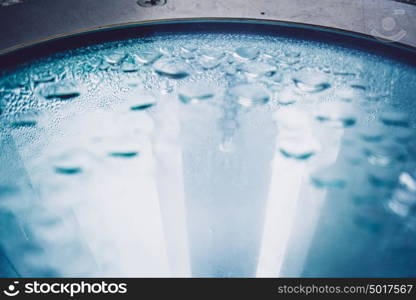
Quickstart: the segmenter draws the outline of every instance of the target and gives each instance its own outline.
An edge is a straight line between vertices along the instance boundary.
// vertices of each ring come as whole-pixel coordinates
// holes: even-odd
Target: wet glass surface
[[[316,42],[261,35],[196,33],[161,35],[91,46],[56,54],[2,73],[0,80],[0,250],[0,276],[214,276],[218,277],[249,276],[416,276],[416,158],[415,111],[416,71],[413,67],[367,53]]]

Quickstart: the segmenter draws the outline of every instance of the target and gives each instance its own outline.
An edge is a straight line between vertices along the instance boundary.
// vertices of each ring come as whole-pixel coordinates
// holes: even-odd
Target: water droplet
[[[392,196],[389,200],[387,204],[388,209],[397,215],[404,217],[408,216],[412,207],[416,204],[416,182],[414,178],[409,174],[404,172],[399,175],[399,182],[400,186],[394,190],[394,192]]]
[[[280,65],[285,66],[292,66],[298,64],[300,62],[300,58],[295,56],[280,56],[278,60]]]
[[[244,72],[250,77],[254,78],[258,77],[265,76],[269,77],[274,75],[277,71],[276,67],[270,65],[266,63],[258,62],[247,62],[243,64],[242,64],[240,68],[240,69]]]
[[[288,88],[276,93],[276,97],[279,104],[286,105],[288,105],[296,103],[299,99],[299,95],[298,95],[292,91],[294,90],[292,90]]]
[[[329,73],[328,74],[332,72],[332,70],[330,66],[328,65],[322,65],[324,66],[320,66],[319,69],[321,71],[325,73]]]
[[[399,183],[405,188],[410,191],[415,192],[416,192],[416,179],[408,173],[406,172],[404,172],[400,174],[399,179]]]
[[[236,49],[235,54],[238,58],[249,60],[253,60],[254,59],[258,56],[260,52],[257,48],[251,47],[240,47]]]
[[[13,116],[11,123],[12,127],[16,128],[25,127],[33,127],[37,125],[37,120],[39,117],[39,113],[37,112],[23,112],[25,113],[20,113]]]
[[[200,101],[200,100],[204,100],[209,99],[214,97],[214,87],[210,86],[203,82],[194,82],[181,87],[178,91],[178,96],[181,101],[182,102],[186,104],[187,103],[196,103]]]
[[[359,227],[368,231],[374,234],[380,231],[382,226],[381,225],[378,221],[373,220],[370,218],[363,216],[355,216],[353,220],[355,224]]]
[[[132,107],[130,109],[134,111],[143,110],[145,110],[154,106],[156,104],[154,103],[149,103],[145,104],[142,104],[130,106]]]
[[[203,56],[198,61],[201,66],[203,69],[208,70],[213,69],[219,66],[221,62],[221,60],[219,59]]]
[[[332,103],[325,103],[321,105],[319,111],[316,115],[316,119],[320,122],[328,125],[335,128],[345,128],[353,126],[356,124],[356,120],[355,115],[351,112],[352,108],[347,105],[343,105],[340,103],[330,102]]]
[[[285,56],[288,57],[300,57],[301,53],[300,51],[296,50],[295,50],[291,49],[293,50],[286,50],[284,53]]]
[[[347,141],[349,140],[344,139],[342,144],[350,148],[346,151],[345,152],[341,159],[342,162],[343,160],[347,163],[352,166],[358,166],[362,164],[365,160],[364,161],[364,156],[361,148],[354,146],[356,144],[352,141],[349,141],[349,144]]]
[[[409,123],[408,116],[406,113],[389,111],[390,112],[385,112],[381,114],[380,118],[383,124],[390,126],[405,127],[409,127]]]
[[[351,102],[354,100],[362,97],[362,94],[358,91],[355,89],[347,87],[342,87],[344,88],[338,88],[335,92],[335,97],[340,100],[346,102]]]
[[[305,137],[299,136],[301,137],[284,138],[280,140],[278,146],[279,150],[285,157],[294,159],[299,160],[307,160],[313,156],[318,152],[320,148],[320,144],[316,140],[311,137]]]
[[[223,64],[222,66],[222,70],[225,74],[233,76],[236,75],[236,74],[238,70],[237,66],[234,64]]]
[[[99,70],[104,71],[108,70],[110,68],[110,64],[106,61],[103,60],[99,66],[98,67]]]
[[[394,213],[402,217],[406,217],[408,215],[410,208],[408,204],[402,200],[407,198],[405,193],[401,192],[403,191],[398,191],[393,195],[392,199],[388,202],[387,207]],[[414,195],[412,195],[412,198],[414,198]]]
[[[293,107],[283,107],[278,110],[274,115],[275,122],[279,130],[279,135],[283,134],[286,135],[293,136],[293,134],[297,135],[309,135],[310,133],[311,125],[310,116],[304,111],[297,109]]]
[[[194,50],[196,49],[190,49],[186,47],[182,47],[181,50],[180,54],[183,59],[190,60],[195,58],[195,55],[196,57]]]
[[[337,76],[354,76],[358,75],[354,72],[345,71],[335,70],[337,71],[333,71],[333,74]]]
[[[100,156],[103,155],[114,157],[125,158],[132,158],[139,155],[143,146],[144,139],[139,138],[146,135],[149,129],[141,128],[142,122],[132,123],[137,118],[127,118],[127,116],[123,116],[123,118],[119,120],[125,123],[124,125],[120,124],[118,126],[122,127],[129,126],[133,128],[125,128],[130,131],[123,135],[118,135],[116,131],[110,135],[101,136],[100,139],[96,140],[94,147],[94,152],[97,152]],[[141,132],[137,132],[133,127],[137,126],[137,129],[141,130]]]
[[[90,69],[95,69],[99,67],[102,62],[102,58],[98,56],[93,57],[89,58],[87,64],[88,62],[88,65],[92,68]]]
[[[117,65],[121,63],[124,59],[126,56],[126,54],[121,52],[114,52],[105,56],[104,55],[104,60],[107,62],[112,65]]]
[[[131,88],[142,88],[144,87],[143,82],[143,80],[142,79],[132,78],[134,79],[129,79],[125,80],[126,87],[127,86]]]
[[[413,129],[409,127],[395,127],[391,133],[392,135],[398,143],[405,144],[411,141],[413,141],[412,140],[414,136],[414,129]]]
[[[54,83],[43,86],[39,91],[39,94],[45,98],[48,99],[69,100],[77,97],[80,96],[80,91],[79,87],[76,83],[69,81],[61,81],[63,82]]]
[[[160,82],[160,93],[164,95],[170,94],[173,91],[174,87],[172,83],[168,80],[163,80],[165,81]]]
[[[201,56],[205,57],[206,58],[218,60],[222,58],[224,56],[224,52],[222,50],[214,49],[204,49],[199,52]]]
[[[311,176],[311,180],[314,185],[318,188],[330,188],[330,189],[334,188],[339,189],[344,188],[347,184],[347,180],[344,174],[342,174],[342,168],[338,168],[333,166],[327,167],[314,172]]]
[[[374,143],[380,142],[384,139],[385,131],[385,130],[381,124],[377,122],[371,121],[368,122],[360,123],[357,129],[358,134],[361,139],[367,142]]]
[[[390,189],[394,188],[397,184],[398,180],[398,177],[400,172],[397,167],[391,167],[387,168],[384,166],[380,166],[376,165],[369,169],[368,179],[369,181],[374,187],[379,188],[385,188]]]
[[[141,51],[141,52],[134,55],[137,61],[146,65],[152,64],[162,56],[162,55],[163,54],[156,50],[152,51]]]
[[[135,111],[139,111],[147,109],[157,104],[157,100],[155,94],[146,90],[139,86],[140,87],[133,88],[121,96],[126,101],[123,103],[121,103],[121,108],[130,110]]]
[[[55,76],[50,72],[41,72],[33,75],[33,79],[35,83],[45,83],[52,82],[55,80]]]
[[[52,164],[54,169],[56,173],[64,175],[75,175],[83,172],[85,168],[89,167],[91,162],[91,158],[89,153],[82,150],[74,149],[65,153],[55,156],[51,157]]]
[[[122,63],[121,68],[122,71],[127,73],[131,72],[135,72],[139,70],[139,66],[137,64],[130,62],[125,61],[125,62]]]
[[[365,83],[361,81],[357,81],[350,83],[350,87],[351,87],[358,90],[365,91],[367,90],[367,87]]]
[[[78,167],[55,167],[55,172],[60,174],[67,175],[74,175],[82,172],[82,168]]]
[[[368,93],[365,95],[365,99],[372,102],[377,102],[383,99],[384,97],[385,96],[375,93]]]
[[[181,79],[186,77],[190,75],[190,70],[189,65],[180,61],[179,61],[172,59],[160,59],[153,64],[156,73],[162,76],[165,76],[172,79]]]
[[[264,104],[269,101],[270,96],[267,90],[262,86],[258,84],[244,84],[233,87],[229,90],[229,94],[237,99],[237,102],[244,106],[248,107],[253,105]]]
[[[316,93],[321,92],[331,87],[331,85],[328,80],[328,78],[325,73],[316,70],[308,69],[303,69],[293,75],[292,79],[295,85],[300,91],[308,93]]]
[[[137,152],[112,152],[108,154],[110,155],[108,156],[119,158],[132,158],[138,156],[139,153]]]
[[[381,166],[383,167],[395,164],[399,162],[405,162],[406,156],[403,149],[393,144],[373,144],[375,145],[370,145],[364,148],[363,152],[367,159],[370,164],[377,166]]]

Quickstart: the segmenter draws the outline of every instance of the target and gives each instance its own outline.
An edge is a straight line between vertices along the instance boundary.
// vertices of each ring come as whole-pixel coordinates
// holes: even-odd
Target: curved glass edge
[[[396,42],[384,42],[372,36],[360,33],[317,25],[275,20],[267,20],[240,18],[193,18],[191,19],[180,19],[150,20],[139,22],[116,24],[73,33],[54,36],[46,39],[27,44],[20,45],[0,51],[0,69],[10,68],[31,60],[63,51],[101,43],[134,38],[142,38],[154,35],[169,34],[216,33],[230,33],[263,34],[293,38],[304,40],[316,41],[368,52],[416,66],[416,47]],[[194,26],[189,26],[190,22]]]

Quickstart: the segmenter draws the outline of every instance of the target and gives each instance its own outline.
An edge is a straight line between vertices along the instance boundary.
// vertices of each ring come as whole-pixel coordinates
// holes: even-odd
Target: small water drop
[[[299,99],[301,97],[295,93],[294,93],[292,89],[287,88],[279,92],[276,92],[276,98],[279,104],[284,105],[288,105],[296,103]]]
[[[344,174],[340,173],[342,168],[337,168],[333,166],[329,167],[327,167],[319,170],[315,172],[311,175],[311,180],[314,185],[318,188],[328,188],[333,189],[331,188],[341,189],[347,186],[347,180]]]
[[[12,117],[11,126],[15,128],[28,127],[35,127],[37,124],[37,120],[39,117],[39,113],[37,112],[30,111],[28,112],[20,113],[15,115]]]
[[[299,138],[285,138],[280,141],[278,147],[281,154],[288,158],[299,160],[307,160],[313,156],[318,152],[320,148],[320,144],[314,139],[310,137],[309,138],[300,136]]]
[[[56,78],[55,75],[48,71],[49,72],[41,72],[33,75],[33,79],[35,83],[36,84],[43,83],[47,83],[55,81]]]
[[[365,160],[364,156],[360,147],[355,146],[355,145],[354,141],[349,141],[346,139],[343,140],[343,145],[344,145],[349,148],[347,152],[346,150],[344,154],[341,158],[341,161],[344,161],[351,166],[358,166],[362,164]]]
[[[297,56],[280,56],[278,60],[279,64],[283,66],[283,67],[287,67],[295,65],[299,63],[300,62],[300,58]]]
[[[152,107],[157,104],[157,99],[155,94],[151,92],[144,89],[140,86],[131,89],[121,96],[126,101],[123,103],[121,103],[122,109],[126,108],[133,111],[138,111],[145,110]]]
[[[388,126],[407,127],[409,127],[409,121],[408,116],[406,113],[389,111],[390,112],[385,112],[381,114],[380,119],[382,123]]]
[[[214,69],[220,65],[221,61],[220,59],[203,56],[198,61],[202,68],[206,70]]]
[[[182,47],[181,50],[180,55],[183,59],[190,60],[195,58],[196,56],[194,51],[196,50],[191,48],[186,47]]]
[[[78,167],[55,167],[55,172],[60,174],[69,175],[74,175],[82,172],[82,168]]]
[[[350,82],[349,86],[354,89],[356,89],[362,92],[367,90],[367,83],[362,80],[358,79],[359,80],[356,80],[352,82]]]
[[[336,89],[335,93],[335,97],[340,100],[346,102],[351,102],[362,97],[362,94],[358,91],[355,89],[348,87],[344,87]]]
[[[126,57],[126,53],[120,52],[114,52],[105,56],[104,55],[104,60],[110,64],[113,65],[117,65],[121,63],[124,59]]]
[[[132,62],[128,62],[126,61],[122,63],[121,68],[122,71],[127,73],[134,72],[138,71],[139,70],[139,66],[136,64]]]
[[[127,87],[134,88],[144,88],[143,81],[142,79],[138,78],[131,78],[133,79],[129,79],[125,80],[125,83]]]
[[[399,182],[403,187],[409,191],[416,192],[416,179],[408,173],[406,172],[402,172],[399,177]]]
[[[354,126],[356,123],[356,119],[355,115],[351,111],[351,107],[344,105],[340,103],[330,102],[332,103],[323,103],[320,108],[315,118],[320,122],[328,125],[335,128],[346,128]]]
[[[385,135],[385,129],[380,123],[372,121],[368,121],[360,124],[359,125],[357,129],[358,136],[363,140],[370,143],[375,143],[380,142],[384,139]]]
[[[172,79],[182,79],[190,75],[190,70],[189,65],[183,62],[173,59],[160,59],[153,64],[154,69],[156,73],[162,76],[165,76]]]
[[[152,51],[141,51],[141,52],[134,55],[137,61],[146,65],[149,65],[153,63],[161,57],[162,55],[163,54],[156,50]]]
[[[316,70],[308,69],[303,69],[293,75],[292,79],[295,85],[300,91],[308,93],[318,93],[323,91],[331,87],[331,85],[328,80],[328,78],[325,73]]]
[[[292,49],[284,51],[284,55],[287,57],[300,57],[301,53],[300,51]]]
[[[174,89],[174,87],[173,83],[169,80],[166,79],[166,80],[160,82],[159,88],[160,92],[162,95],[166,95],[172,93]]]
[[[403,149],[393,144],[383,144],[382,145],[378,144],[370,145],[363,149],[363,153],[367,158],[368,162],[372,165],[385,167],[386,166],[393,165],[400,162],[404,162],[406,160],[406,156]]]
[[[47,99],[69,100],[80,96],[80,91],[79,86],[75,83],[71,81],[60,81],[62,82],[52,83],[44,86],[39,90],[39,94],[45,98],[46,99]]]
[[[221,59],[224,55],[224,53],[222,50],[216,49],[202,49],[199,53],[201,56],[209,59],[213,59],[217,60]]]
[[[381,165],[374,165],[369,170],[368,179],[371,185],[377,188],[383,188],[392,189],[396,187],[398,181],[398,177],[400,173],[400,171],[397,166],[393,166],[386,168],[385,166]]]
[[[132,158],[138,156],[139,153],[134,151],[132,152],[113,152],[109,153],[109,156],[117,158]]]
[[[239,58],[249,60],[253,60],[258,56],[260,52],[257,48],[251,47],[240,47],[235,50],[235,55]]]
[[[178,97],[182,103],[196,103],[202,100],[210,99],[214,97],[215,89],[211,86],[210,86],[203,82],[193,82],[181,87],[178,91]]]
[[[258,84],[243,84],[230,88],[229,93],[231,96],[236,98],[237,102],[244,106],[248,107],[253,105],[264,104],[268,102],[270,97],[269,92],[262,86]]]
[[[413,128],[407,127],[395,127],[391,134],[398,143],[403,144],[409,143],[409,142],[413,140],[414,136],[415,133]]]
[[[145,110],[154,106],[156,104],[154,103],[145,103],[147,104],[132,105],[130,109],[134,111],[143,110]]]
[[[372,102],[377,102],[383,99],[385,96],[375,93],[368,93],[365,95],[365,99]]]
[[[275,74],[277,70],[275,66],[270,65],[266,63],[260,62],[247,62],[243,64],[242,64],[240,68],[239,69],[244,72],[250,77],[254,78],[258,77],[265,76],[269,77],[274,75]]]
[[[231,77],[231,76],[235,76],[237,73],[238,69],[236,65],[234,64],[225,64],[224,66],[223,64],[222,70],[223,72]]]

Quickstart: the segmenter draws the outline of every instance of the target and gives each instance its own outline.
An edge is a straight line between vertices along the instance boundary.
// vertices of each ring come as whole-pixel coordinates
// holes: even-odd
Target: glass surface
[[[60,276],[201,276],[227,277],[282,276],[416,276],[416,162],[415,111],[416,71],[414,67],[368,53],[323,43],[262,34],[222,33],[160,34],[149,37],[113,42],[66,51],[4,71],[0,78],[0,275],[31,277]]]

